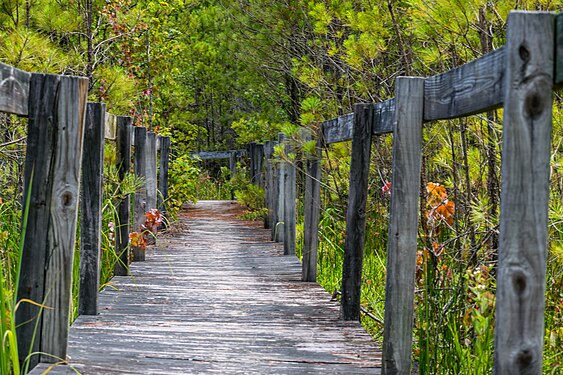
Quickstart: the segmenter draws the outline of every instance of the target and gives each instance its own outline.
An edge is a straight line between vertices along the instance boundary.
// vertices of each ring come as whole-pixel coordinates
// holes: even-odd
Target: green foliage
[[[175,218],[178,211],[184,203],[190,202],[195,203],[197,195],[198,181],[198,177],[200,174],[200,170],[196,165],[196,161],[188,155],[182,155],[170,161],[169,170],[169,197],[167,202],[168,212],[171,218]]]

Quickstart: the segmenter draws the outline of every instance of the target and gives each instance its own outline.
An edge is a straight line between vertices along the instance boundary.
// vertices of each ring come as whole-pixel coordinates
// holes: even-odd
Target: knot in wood
[[[525,369],[527,368],[533,363],[534,359],[534,354],[533,350],[527,349],[521,349],[517,354],[515,358],[516,364],[517,365],[519,369]]]
[[[535,118],[539,117],[542,113],[544,109],[543,101],[544,101],[542,96],[537,92],[532,92],[526,97],[525,102],[525,109],[527,113],[531,118]]]
[[[61,198],[63,205],[63,206],[67,207],[71,205],[73,202],[73,195],[71,192],[67,191],[62,194]]]
[[[527,285],[527,277],[523,271],[521,270],[516,270],[512,276],[512,282],[514,289],[518,294],[522,294],[526,291]]]
[[[530,52],[528,48],[525,44],[521,44],[518,50],[519,55],[522,60],[523,61],[527,63],[530,59]]]

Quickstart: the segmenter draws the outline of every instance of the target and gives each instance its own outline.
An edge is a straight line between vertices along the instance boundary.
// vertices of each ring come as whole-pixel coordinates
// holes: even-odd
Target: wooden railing
[[[167,194],[168,162],[170,143],[169,137],[158,137],[144,128],[132,127],[132,118],[107,114],[103,103],[87,103],[88,80],[80,77],[28,73],[0,63],[0,111],[29,118],[28,123],[23,202],[23,249],[16,300],[23,301],[17,308],[16,317],[19,356],[21,362],[31,353],[37,353],[30,358],[30,369],[40,362],[56,362],[66,357],[77,215],[80,203],[80,277],[79,314],[97,314],[100,271],[104,138],[115,141],[117,146],[117,165],[121,180],[130,169],[132,145],[135,145],[135,174],[144,178],[143,190],[135,195],[134,228],[140,228],[146,211],[157,207],[157,138],[160,151],[160,171],[158,208],[164,213]],[[119,203],[119,222],[116,239],[116,253],[121,257],[114,270],[116,275],[127,275],[130,251],[135,250],[135,260],[144,260],[144,252],[130,248],[128,241],[130,229],[130,203],[128,196]]]
[[[355,105],[353,113],[323,122],[318,139],[318,153],[307,158],[304,204],[303,281],[316,281],[321,170],[320,165],[320,149],[328,144],[352,140],[351,165],[342,284],[341,319],[359,320],[361,281],[368,176],[372,137],[380,134],[393,133],[393,157],[391,199],[387,252],[383,354],[383,369],[385,374],[411,374],[413,307],[415,282],[419,196],[423,124],[437,120],[463,117],[497,108],[504,107],[501,205],[498,271],[496,299],[495,354],[494,366],[496,374],[542,373],[549,183],[550,139],[552,118],[552,93],[554,86],[563,83],[563,15],[541,12],[516,12],[509,14],[505,46],[453,70],[429,78],[409,77],[396,78],[396,97],[381,103]],[[270,212],[266,223],[278,234],[282,222],[285,254],[295,254],[295,166],[290,162],[272,163],[269,159],[273,145],[284,140],[281,134],[277,141],[266,141],[266,204]]]

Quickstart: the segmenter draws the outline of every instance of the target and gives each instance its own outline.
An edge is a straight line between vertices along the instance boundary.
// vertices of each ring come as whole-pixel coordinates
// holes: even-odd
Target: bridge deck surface
[[[68,354],[70,364],[83,374],[175,374],[208,373],[282,374],[335,373],[344,374],[379,373],[381,357],[378,347],[358,323],[338,321],[339,305],[317,284],[300,282],[301,268],[296,256],[283,256],[282,245],[270,242],[269,230],[261,229],[258,224],[236,219],[237,205],[222,201],[201,201],[182,215],[187,228],[158,240],[157,248],[148,252],[146,262],[134,262],[131,267],[132,277],[115,277],[100,295],[100,314],[96,316],[80,316],[71,328]],[[74,374],[68,367],[58,366],[49,374]],[[33,373],[45,370],[49,365],[41,364]]]

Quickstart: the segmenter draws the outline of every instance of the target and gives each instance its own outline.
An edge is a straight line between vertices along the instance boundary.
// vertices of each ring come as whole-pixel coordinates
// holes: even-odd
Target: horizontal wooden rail
[[[233,154],[236,157],[241,157],[247,155],[247,150],[230,150],[228,151],[210,151],[194,152],[190,154],[191,158],[196,157],[203,160],[214,159],[230,159]]]

